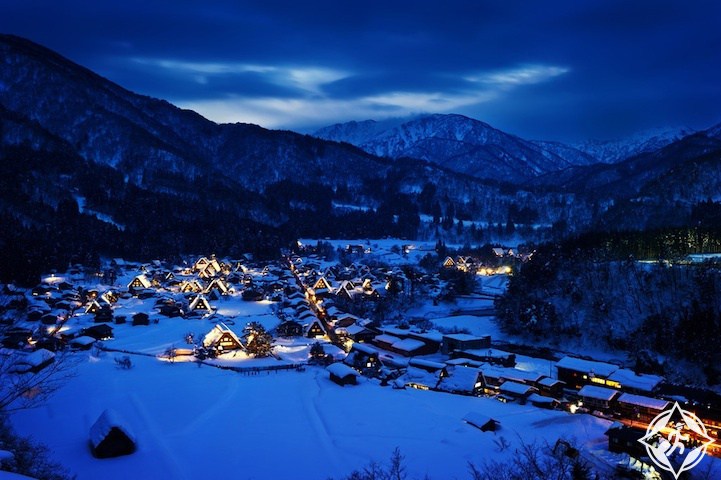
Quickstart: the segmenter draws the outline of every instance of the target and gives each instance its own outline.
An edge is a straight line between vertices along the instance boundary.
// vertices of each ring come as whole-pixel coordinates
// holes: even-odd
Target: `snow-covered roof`
[[[494,424],[499,422],[488,416],[478,412],[469,412],[463,416],[462,420],[478,428],[480,428],[488,424],[489,422]]]
[[[85,346],[90,345],[98,341],[94,338],[89,336],[81,336],[73,339],[72,339],[70,343],[73,344],[81,346]]]
[[[596,375],[607,377],[620,368],[615,365],[607,363],[587,360],[569,356],[566,356],[557,362],[557,368],[563,368],[579,372],[588,373],[592,372]]]
[[[663,377],[655,375],[641,375],[636,373],[629,369],[619,369],[609,376],[608,379],[620,383],[622,387],[629,387],[640,391],[651,392],[665,379]]]
[[[440,380],[440,376],[439,372],[429,372],[421,368],[409,366],[406,371],[406,372],[401,378],[405,384],[415,384],[424,385],[430,388],[435,388]]]
[[[527,381],[534,382],[544,375],[534,372],[526,371],[513,368],[496,366],[494,365],[482,365],[480,368],[484,375],[494,378],[502,378],[508,380],[513,380],[521,382]]]
[[[36,367],[46,362],[53,360],[56,355],[52,352],[42,348],[20,358],[15,364],[19,364],[28,365],[32,367]]]
[[[332,374],[342,378],[348,376],[348,375],[359,376],[359,374],[357,371],[345,364],[340,362],[336,362],[338,363],[333,363],[325,369]]]
[[[499,389],[501,392],[514,394],[517,395],[526,395],[534,389],[532,386],[525,384],[512,381],[506,381],[500,385]]]
[[[632,405],[639,406],[661,411],[667,408],[670,402],[666,400],[657,399],[644,396],[626,393],[623,393],[618,399],[618,403],[624,403]]]
[[[408,338],[393,343],[393,348],[407,352],[411,352],[425,346],[425,343],[419,340]]]
[[[607,388],[593,385],[586,385],[577,393],[582,397],[594,399],[599,400],[608,401],[612,400],[617,393],[620,393],[616,390]]]
[[[380,334],[375,337],[375,341],[385,343],[392,345],[395,343],[400,341],[401,339],[397,337],[391,335],[385,334]]]
[[[443,335],[443,339],[447,338],[453,340],[464,342],[470,341],[481,340],[486,337],[472,335],[463,333],[457,333],[455,334],[447,334]]]
[[[151,287],[151,283],[144,273],[142,274],[137,276],[130,282],[128,286],[134,282],[136,280],[138,280],[144,288],[149,288]]]
[[[357,343],[357,342],[352,345],[351,349],[354,350],[358,350],[356,351],[362,352],[368,355],[378,355],[379,351],[375,348],[369,345],[362,343]]]
[[[446,366],[444,363],[436,362],[419,358],[414,358],[409,360],[409,365],[438,370],[445,368]]]
[[[559,383],[564,383],[558,379],[554,379],[550,377],[545,377],[538,381],[538,384],[543,386],[550,387],[551,387]]]
[[[103,441],[113,428],[116,428],[123,432],[128,438],[135,442],[135,437],[125,423],[121,421],[119,415],[113,409],[106,409],[100,416],[90,429],[90,441],[94,449]]]
[[[360,325],[354,324],[344,328],[349,335],[355,335],[368,329]]]
[[[532,393],[532,394],[528,396],[527,400],[530,402],[537,403],[550,404],[559,402],[557,400],[553,398],[540,395],[536,393]]]
[[[438,387],[440,390],[456,392],[472,392],[476,385],[480,373],[479,369],[466,367],[456,367],[448,369],[448,376],[442,378]]]
[[[203,346],[207,347],[216,344],[224,334],[228,334],[239,344],[241,344],[240,340],[237,336],[226,324],[222,322],[218,322],[211,331],[207,333],[203,339]]]

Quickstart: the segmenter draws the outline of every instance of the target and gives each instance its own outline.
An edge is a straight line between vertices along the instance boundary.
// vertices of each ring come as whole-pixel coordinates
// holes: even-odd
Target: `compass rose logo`
[[[676,401],[672,408],[662,412],[652,420],[647,429],[646,435],[638,441],[644,444],[651,460],[661,469],[671,472],[677,480],[682,472],[690,470],[699,464],[705,455],[707,448],[714,440],[709,437],[704,425],[694,413],[683,410]]]

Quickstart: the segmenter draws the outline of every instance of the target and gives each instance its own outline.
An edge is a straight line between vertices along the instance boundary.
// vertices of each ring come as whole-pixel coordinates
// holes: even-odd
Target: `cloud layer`
[[[387,118],[427,112],[460,112],[528,137],[556,139],[607,138],[651,127],[682,124],[699,128],[721,120],[721,2],[701,0],[683,3],[669,0],[582,2],[571,0],[544,2],[486,2],[446,1],[351,2],[323,1],[302,2],[231,0],[195,4],[167,0],[111,2],[28,0],[8,0],[0,20],[0,30],[21,35],[48,46],[132,90],[165,99],[219,122],[251,122],[274,128],[309,129],[338,121]]]

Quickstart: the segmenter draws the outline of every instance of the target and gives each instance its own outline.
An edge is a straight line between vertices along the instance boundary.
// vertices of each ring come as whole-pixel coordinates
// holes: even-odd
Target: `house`
[[[481,393],[482,389],[481,372],[477,368],[457,366],[446,368],[446,375],[442,376],[438,386],[438,390],[459,394],[468,395],[477,395]]]
[[[444,259],[443,266],[445,268],[455,268],[456,266],[456,264],[452,257],[448,256]]]
[[[102,324],[94,325],[90,327],[85,328],[81,330],[81,335],[89,336],[98,340],[107,340],[113,338],[113,328],[104,323]]]
[[[350,385],[356,385],[359,374],[356,370],[341,362],[333,363],[326,368],[330,376],[330,380],[341,386]]]
[[[354,368],[362,373],[369,374],[377,373],[381,369],[382,365],[379,358],[379,351],[372,346],[362,343],[355,343],[351,346],[351,350],[343,361],[347,365]]]
[[[111,306],[109,304],[105,304],[95,313],[95,317],[94,319],[95,323],[108,323],[113,321],[113,314]]]
[[[344,337],[349,339],[355,342],[369,342],[378,334],[360,325],[353,324],[347,327],[339,327],[335,329],[335,333],[340,337]]]
[[[95,314],[100,311],[101,307],[101,304],[96,300],[94,299],[90,302],[89,302],[85,309],[85,313],[88,314]]]
[[[227,327],[226,323],[220,322],[204,337],[202,344],[205,348],[214,348],[221,352],[225,352],[235,350],[244,349],[244,347],[235,333]]]
[[[631,419],[647,423],[650,423],[655,417],[668,408],[671,402],[664,400],[628,393],[623,393],[616,400],[619,413],[626,419]]]
[[[613,389],[592,385],[586,385],[577,393],[583,403],[578,406],[582,406],[590,410],[607,411],[610,409],[612,403],[619,394],[620,392]]]
[[[394,385],[399,388],[408,387],[423,390],[435,390],[441,380],[442,370],[431,370],[409,365],[402,376],[395,380]]]
[[[516,364],[516,358],[515,354],[504,351],[491,348],[486,349],[470,350],[455,350],[450,353],[452,358],[466,358],[480,362],[487,363],[493,365],[500,365],[504,367],[514,367]]]
[[[11,373],[37,373],[51,364],[55,361],[55,354],[48,350],[42,348],[28,354],[17,355],[19,356],[10,367],[8,370]]]
[[[441,350],[443,354],[448,355],[452,352],[456,351],[477,350],[491,348],[491,335],[477,336],[466,334],[445,334],[442,339]]]
[[[140,313],[135,313],[132,317],[132,325],[135,326],[148,326],[150,323],[149,319],[149,315],[147,313],[139,312]]]
[[[533,393],[537,392],[536,388],[525,383],[520,383],[513,381],[504,381],[499,387],[499,391],[501,395],[514,399],[525,400]]]
[[[90,430],[90,445],[92,454],[97,458],[108,458],[131,454],[136,450],[136,440],[125,422],[121,421],[116,412],[106,409],[92,426]]]
[[[179,289],[181,293],[200,293],[203,289],[199,282],[196,279],[191,281],[184,281],[180,284]]]
[[[79,350],[89,350],[97,340],[95,338],[88,336],[81,336],[72,339],[69,344],[72,349]]]
[[[129,283],[127,287],[129,291],[132,291],[144,289],[148,289],[152,287],[152,284],[145,274],[141,274],[133,278],[133,280]]]
[[[607,377],[606,384],[614,388],[622,389],[627,392],[645,395],[655,393],[665,379],[661,376],[645,374],[638,374],[631,370],[620,368]]]
[[[563,390],[565,386],[565,383],[559,380],[548,377],[545,377],[538,381],[536,385],[542,395],[550,397],[559,398],[563,397]]]
[[[292,320],[287,320],[282,323],[276,328],[276,332],[278,336],[285,337],[295,337],[303,335],[303,326],[299,322]]]
[[[608,438],[608,447],[610,452],[615,453],[625,453],[635,458],[647,457],[646,446],[638,441],[646,435],[646,431],[626,426],[616,422],[604,433]]]
[[[480,413],[476,412],[469,412],[463,417],[463,421],[470,425],[479,429],[483,432],[491,431],[494,432],[500,427],[500,422]]]
[[[534,406],[540,408],[554,409],[560,407],[560,402],[554,398],[538,394],[539,393],[531,393],[526,400]]]
[[[310,338],[322,337],[327,335],[325,328],[320,320],[316,318],[314,318],[307,328],[305,337]]]
[[[582,359],[576,357],[566,356],[557,362],[556,366],[558,374],[557,378],[566,383],[569,388],[575,389],[579,389],[588,384],[594,384],[604,386],[608,386],[619,389],[620,383],[606,380],[620,367],[613,364]]]
[[[197,314],[201,314],[211,313],[213,310],[207,298],[204,295],[200,294],[193,298],[190,302],[189,307],[189,311]]]
[[[215,291],[221,295],[226,295],[230,292],[230,288],[228,284],[224,280],[220,278],[214,278],[205,289],[204,291],[205,295]]]

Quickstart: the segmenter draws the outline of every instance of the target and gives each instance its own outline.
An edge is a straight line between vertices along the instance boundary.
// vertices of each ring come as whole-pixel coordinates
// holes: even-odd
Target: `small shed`
[[[89,336],[98,340],[107,340],[113,338],[113,329],[109,325],[102,323],[104,324],[99,324],[86,328],[81,331],[82,335]]]
[[[126,423],[121,420],[115,411],[108,409],[103,412],[90,430],[90,445],[93,455],[98,458],[108,458],[131,454],[136,450],[136,439],[129,429]]]
[[[359,374],[356,370],[342,363],[334,363],[326,367],[330,375],[330,380],[341,386],[350,385],[356,385]]]
[[[139,313],[135,313],[132,317],[132,325],[135,326],[141,325],[142,326],[146,326],[150,324],[149,317],[148,313],[140,312]]]
[[[477,412],[469,412],[463,417],[463,421],[470,425],[475,427],[479,429],[483,432],[491,431],[495,432],[500,426],[500,422],[492,418]]]

